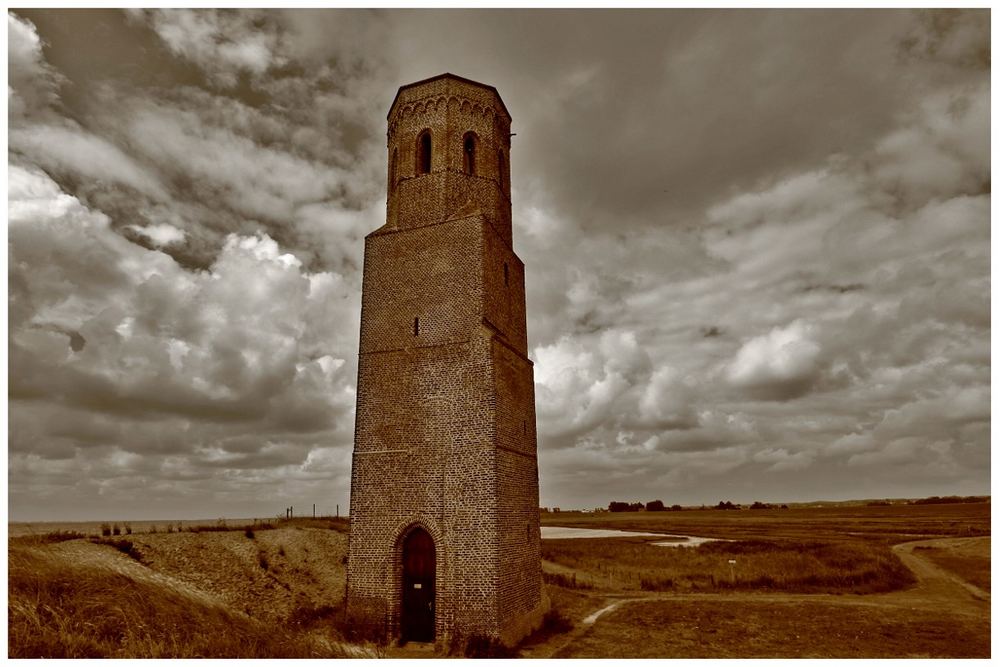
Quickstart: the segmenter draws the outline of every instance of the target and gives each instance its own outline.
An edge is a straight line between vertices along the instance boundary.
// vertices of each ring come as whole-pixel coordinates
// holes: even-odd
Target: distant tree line
[[[608,504],[608,512],[632,512],[645,511],[649,512],[672,511],[681,511],[685,508],[678,504],[667,506],[662,500],[658,499],[644,503],[636,502],[613,501]],[[779,506],[756,501],[748,508],[752,510],[788,509],[788,506],[783,504]],[[718,502],[712,509],[723,510],[742,510],[743,506],[727,500]],[[703,505],[700,509],[709,509]]]
[[[644,504],[640,502],[634,502],[612,501],[608,507],[608,511],[613,512],[661,511],[680,511],[684,508],[677,504],[666,507],[662,500],[653,500]]]
[[[949,496],[943,497],[934,496],[926,498],[911,501],[911,504],[916,505],[948,504],[961,503],[974,503],[989,502],[990,496],[967,496],[963,497],[955,496]]]
[[[735,504],[730,501],[720,501],[715,507],[715,509],[724,510],[739,510],[743,508],[743,506],[739,504]],[[754,501],[749,507],[750,510],[767,510],[776,509],[775,505],[758,501]],[[789,506],[782,504],[776,508],[780,509],[787,510]]]

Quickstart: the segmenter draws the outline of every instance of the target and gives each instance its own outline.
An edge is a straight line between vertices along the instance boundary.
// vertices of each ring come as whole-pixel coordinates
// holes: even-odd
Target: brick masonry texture
[[[513,250],[509,182],[510,116],[495,89],[448,74],[401,87],[388,115],[389,188],[386,224],[366,236],[355,439],[352,474],[347,613],[352,621],[394,638],[400,633],[403,540],[418,525],[433,537],[436,553],[435,639],[439,645],[478,634],[513,643],[537,625],[546,606],[541,583],[533,366],[527,355],[524,266]],[[430,170],[423,173],[419,137],[429,131],[431,138]],[[475,152],[467,153],[470,135]]]

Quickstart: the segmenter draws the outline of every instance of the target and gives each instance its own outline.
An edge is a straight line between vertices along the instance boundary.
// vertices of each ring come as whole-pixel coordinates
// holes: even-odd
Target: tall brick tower
[[[440,645],[478,635],[513,643],[533,628],[544,612],[539,545],[538,485],[532,362],[527,357],[524,269],[512,246],[509,161],[511,117],[495,88],[447,73],[399,88],[388,114],[388,199],[386,224],[366,236],[355,436],[352,472],[347,612],[352,621],[401,640],[434,641]]]

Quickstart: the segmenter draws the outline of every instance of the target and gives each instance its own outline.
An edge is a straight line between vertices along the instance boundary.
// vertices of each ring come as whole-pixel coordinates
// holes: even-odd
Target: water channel
[[[654,537],[663,538],[663,541],[649,542],[655,546],[672,547],[695,547],[707,542],[720,541],[716,538],[708,538],[695,536],[642,532],[605,529],[593,529],[550,526],[542,526],[541,531],[541,539],[606,538],[629,537]]]

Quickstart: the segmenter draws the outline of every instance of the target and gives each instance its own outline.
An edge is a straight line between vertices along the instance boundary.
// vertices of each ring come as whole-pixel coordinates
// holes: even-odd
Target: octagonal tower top
[[[503,101],[495,87],[449,73],[444,73],[415,82],[400,86],[386,116],[392,126],[392,119],[398,108],[431,97],[454,95],[472,98],[483,103],[488,103],[503,114],[509,123],[511,117]]]

